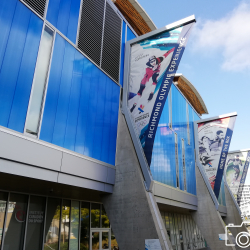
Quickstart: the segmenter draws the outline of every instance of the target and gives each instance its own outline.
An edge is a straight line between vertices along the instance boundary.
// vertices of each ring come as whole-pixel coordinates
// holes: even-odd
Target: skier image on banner
[[[229,159],[227,163],[227,167],[232,161],[233,165],[233,168],[235,172],[234,173],[234,177],[232,183],[232,184],[236,181],[237,181],[238,178],[240,173],[240,166],[242,166],[242,162],[239,158],[239,155],[236,155],[234,159]]]
[[[143,78],[140,83],[139,89],[136,96],[133,98],[134,102],[132,107],[130,108],[130,112],[132,113],[137,105],[139,100],[141,96],[142,97],[144,91],[147,86],[146,86],[150,79],[152,79],[152,81],[151,89],[150,93],[147,99],[148,102],[151,101],[154,95],[155,88],[157,84],[157,79],[160,73],[161,68],[161,64],[164,59],[175,50],[174,49],[173,47],[171,50],[167,51],[164,55],[157,58],[156,56],[151,56],[146,64],[146,71]],[[138,108],[139,111],[142,112],[145,105],[141,104],[140,105]]]

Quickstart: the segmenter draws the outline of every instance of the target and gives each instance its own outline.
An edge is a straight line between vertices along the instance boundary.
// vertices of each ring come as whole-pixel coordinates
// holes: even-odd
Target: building
[[[224,242],[219,241],[218,233],[223,233],[222,218],[229,218],[237,210],[236,206],[226,207],[233,199],[222,187],[219,210],[215,207],[201,175],[195,166],[194,137],[194,122],[208,111],[196,88],[181,74],[176,75],[157,133],[150,173],[153,179],[151,191],[146,189],[144,183],[144,174],[141,170],[127,124],[121,110],[125,45],[127,41],[156,29],[152,21],[136,0],[132,1],[118,0],[114,2],[107,0],[0,0],[0,7],[0,171],[1,180],[0,185],[1,193],[0,229],[1,250],[31,250],[68,249],[72,250],[105,249],[141,249],[145,248],[145,239],[159,239],[162,249],[202,249],[209,245],[211,249],[225,249]],[[234,214],[233,222],[237,221],[239,214]],[[184,179],[184,164],[186,170]]]

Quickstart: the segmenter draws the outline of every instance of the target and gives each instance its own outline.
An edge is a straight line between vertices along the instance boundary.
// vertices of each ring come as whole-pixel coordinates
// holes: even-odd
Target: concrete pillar
[[[234,199],[231,195],[228,189],[228,187],[229,186],[225,185],[225,195],[227,211],[227,215],[224,219],[225,224],[228,225],[228,224],[241,225],[242,221],[241,216],[235,204],[233,199]],[[230,227],[230,230],[234,237],[236,237],[238,233],[243,232],[248,232],[244,224],[242,227]]]
[[[126,250],[130,249],[137,250],[145,250],[145,239],[159,239],[161,244],[162,250],[173,250],[165,228],[163,225],[159,210],[154,198],[153,194],[146,191],[143,177],[134,147],[124,116],[120,112],[119,116],[118,131],[116,162],[116,176],[113,194],[110,194],[102,196],[102,201],[108,216],[110,220],[111,226],[116,237],[120,250]]]
[[[197,211],[191,213],[192,216],[197,225],[205,239],[208,245],[211,250],[226,250],[235,249],[234,247],[230,247],[225,245],[225,241],[219,240],[219,234],[225,234],[225,226],[220,214],[216,209],[214,203],[202,176],[198,167],[196,165],[196,172],[197,192],[198,206]]]

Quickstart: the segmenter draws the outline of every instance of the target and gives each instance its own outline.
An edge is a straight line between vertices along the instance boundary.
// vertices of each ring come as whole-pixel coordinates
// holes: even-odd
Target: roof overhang
[[[144,9],[139,3],[137,0],[129,0],[130,2],[142,17],[145,21],[151,30],[152,31],[157,29],[156,25],[154,23],[147,13]]]
[[[156,25],[154,24],[152,20],[146,12],[138,2],[137,0],[112,0],[116,6],[131,26],[138,35],[142,35],[150,32],[157,29]]]
[[[197,112],[197,113],[201,115],[204,114],[208,114],[208,111],[206,106],[201,96],[197,90],[189,80],[182,74],[175,74],[174,81],[177,86],[182,93],[190,103]]]

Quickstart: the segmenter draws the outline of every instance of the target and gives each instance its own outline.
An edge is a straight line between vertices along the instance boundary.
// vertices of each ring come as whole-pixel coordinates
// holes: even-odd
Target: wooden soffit
[[[152,30],[144,19],[141,15],[135,8],[129,0],[113,0],[116,6],[134,30],[139,36],[150,32]]]
[[[200,115],[204,114],[208,114],[208,111],[204,102],[202,98],[198,92],[192,84],[181,74],[175,76],[174,81],[177,86],[182,93],[187,99],[193,107]]]

